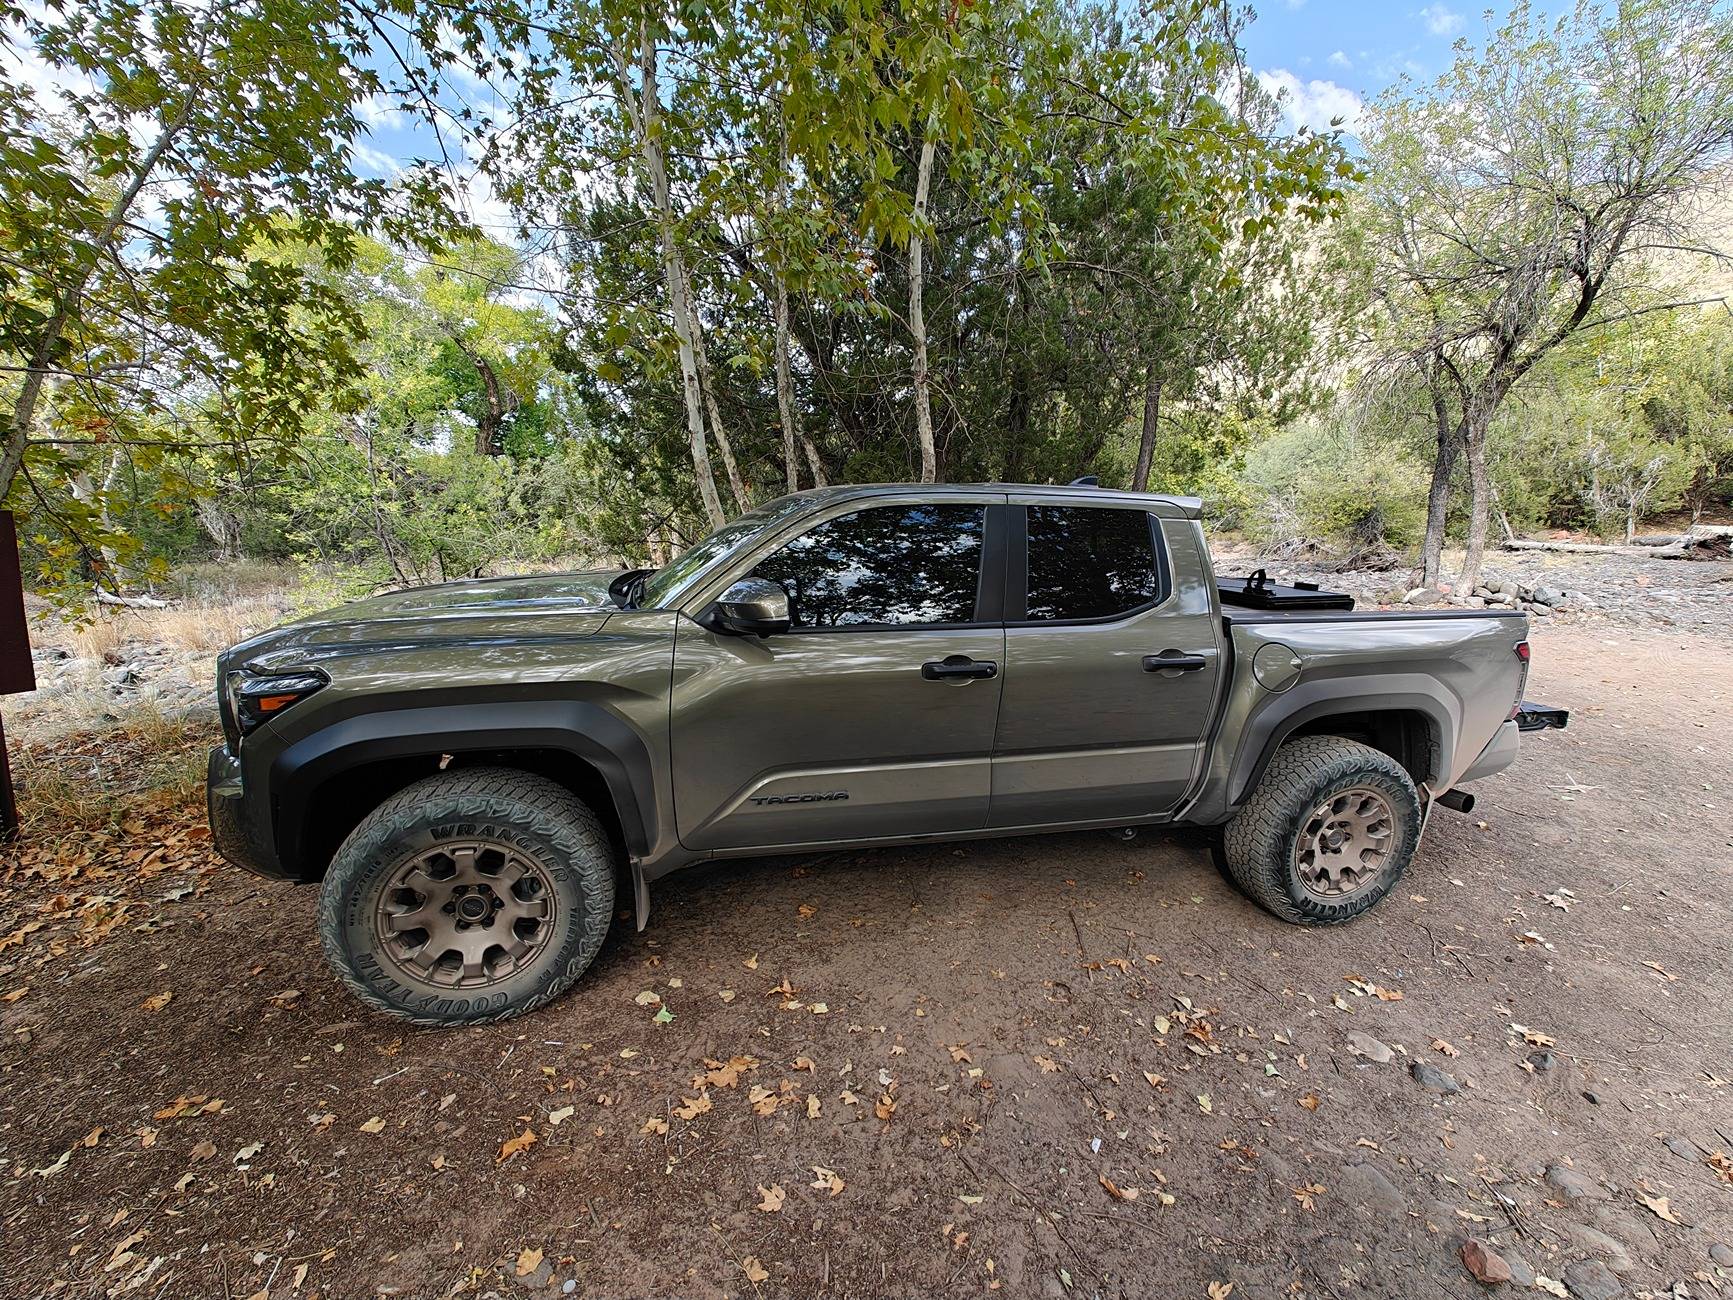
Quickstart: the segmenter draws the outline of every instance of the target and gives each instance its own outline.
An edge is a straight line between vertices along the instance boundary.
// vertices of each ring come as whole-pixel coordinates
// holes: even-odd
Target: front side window
[[[792,495],[779,498],[741,516],[711,533],[665,567],[655,571],[647,577],[639,602],[641,608],[661,608],[673,605],[714,565],[767,529],[776,527],[793,514],[809,507],[802,497]]]
[[[786,544],[757,565],[752,576],[779,582],[789,595],[793,628],[969,623],[973,621],[983,544],[985,507],[965,504],[921,504],[869,508],[832,518]]]
[[[1027,508],[1028,559],[1027,619],[1046,621],[1109,618],[1150,604],[1161,597],[1161,568],[1154,544],[1151,517],[1144,511],[1112,508],[1031,506]]]

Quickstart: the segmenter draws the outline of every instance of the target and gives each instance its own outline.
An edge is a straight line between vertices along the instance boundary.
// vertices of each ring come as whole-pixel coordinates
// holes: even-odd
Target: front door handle
[[[998,664],[993,661],[975,660],[965,655],[949,655],[944,660],[927,661],[921,665],[921,675],[925,680],[989,679],[997,676]]]
[[[1143,656],[1142,667],[1145,672],[1167,672],[1174,671],[1185,672],[1201,670],[1207,666],[1207,659],[1202,655],[1182,653],[1176,650],[1165,650],[1159,654]]]

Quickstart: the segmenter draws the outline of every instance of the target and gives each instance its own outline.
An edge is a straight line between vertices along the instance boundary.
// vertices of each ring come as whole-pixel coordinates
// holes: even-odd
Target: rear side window
[[[1031,506],[1027,508],[1028,552],[1027,619],[1045,621],[1110,618],[1156,602],[1162,594],[1162,573],[1154,542],[1151,516],[1142,511],[1126,509]]]
[[[754,576],[782,583],[789,596],[792,625],[796,628],[970,623],[974,617],[983,545],[985,508],[976,504],[927,504],[864,509],[823,522],[785,545],[755,567]]]

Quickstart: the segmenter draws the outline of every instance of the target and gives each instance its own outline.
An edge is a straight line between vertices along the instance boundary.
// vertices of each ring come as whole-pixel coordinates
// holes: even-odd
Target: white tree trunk
[[[719,528],[726,521],[706,444],[701,385],[692,333],[684,264],[676,242],[670,190],[662,144],[656,49],[647,26],[642,26],[639,65],[640,88],[634,89],[624,51],[616,45],[612,51],[620,93],[636,134],[640,158],[656,209],[662,267],[682,379],[682,392],[695,476],[702,506],[711,528]]]
[[[926,222],[935,144],[930,138],[923,143],[919,160],[913,210],[914,232],[910,238],[909,261],[909,323],[914,350],[912,375],[917,433],[921,459],[920,482],[933,483],[937,475],[935,438],[931,412],[927,339],[923,308],[923,230]]]
[[[713,370],[710,365],[701,319],[688,277],[686,282],[693,341],[710,429],[724,464],[725,472],[738,509],[743,512],[751,508],[750,494],[742,478],[720,415]]]
[[[798,490],[797,428],[789,345],[789,304],[785,271],[779,260],[774,270],[775,322],[774,350],[778,407],[783,441],[787,489],[791,493]],[[815,486],[819,482],[815,468]]]

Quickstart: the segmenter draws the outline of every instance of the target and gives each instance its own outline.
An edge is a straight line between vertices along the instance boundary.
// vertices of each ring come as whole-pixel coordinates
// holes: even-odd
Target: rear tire
[[[1304,925],[1340,924],[1364,914],[1394,887],[1414,854],[1421,824],[1420,800],[1409,774],[1387,754],[1341,737],[1315,736],[1282,745],[1244,807],[1227,825],[1222,842],[1227,870],[1247,897],[1281,919]]]
[[[391,796],[360,823],[339,848],[322,883],[317,925],[327,959],[351,992],[375,1009],[427,1028],[496,1022],[538,1008],[569,987],[590,966],[608,933],[615,897],[615,855],[606,831],[593,811],[562,786],[538,776],[502,767],[440,772]]]

